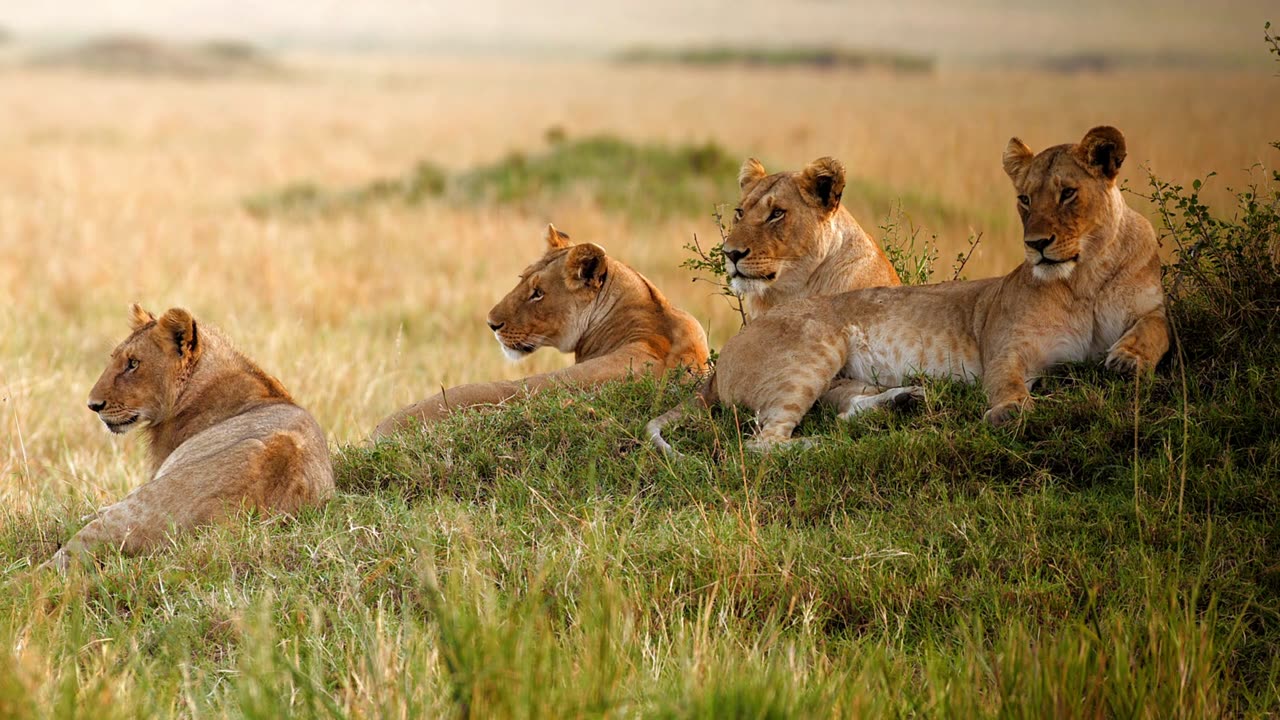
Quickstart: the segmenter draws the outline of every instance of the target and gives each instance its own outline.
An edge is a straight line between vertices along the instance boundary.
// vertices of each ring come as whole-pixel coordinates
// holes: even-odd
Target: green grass
[[[799,432],[823,439],[815,449],[761,457],[743,455],[733,412],[693,419],[672,436],[687,456],[672,463],[650,451],[638,436],[644,420],[690,393],[691,382],[634,380],[584,394],[548,393],[498,412],[468,414],[370,448],[346,448],[338,461],[340,497],[287,523],[251,518],[183,538],[166,551],[135,559],[107,556],[100,571],[63,580],[11,574],[0,598],[3,703],[59,716],[197,715],[267,717],[286,715],[780,717],[875,715],[1200,717],[1280,711],[1280,568],[1275,567],[1280,535],[1280,446],[1273,428],[1248,426],[1275,417],[1280,385],[1249,379],[1191,390],[1190,425],[1184,424],[1178,379],[1168,373],[1136,391],[1140,412],[1134,444],[1133,385],[1093,367],[1072,366],[1050,380],[1036,409],[1012,432],[982,427],[983,397],[970,385],[933,383],[929,403],[917,413],[877,414],[847,425],[818,412]],[[0,556],[39,559],[76,527],[82,506],[45,518],[11,517],[0,534]]]
[[[549,148],[535,154],[513,153],[494,163],[451,173],[428,161],[419,162],[403,175],[376,179],[352,188],[332,189],[313,182],[299,182],[247,197],[242,204],[249,213],[258,217],[321,218],[341,213],[360,212],[389,203],[416,204],[432,198],[458,203],[511,205],[545,213],[556,199],[574,196],[636,222],[703,215],[716,206],[735,203],[739,193],[735,179],[744,156],[731,154],[715,143],[673,145],[636,143],[606,135],[571,139],[555,128],[548,131]],[[911,207],[919,216],[944,222],[957,221],[971,216],[939,200],[917,192],[894,189],[864,178],[849,178],[845,193],[846,203],[882,218],[896,207]]]
[[[936,64],[933,57],[900,51],[876,50],[859,50],[836,47],[754,47],[710,46],[687,48],[633,48],[620,53],[615,57],[621,63],[668,63],[701,66],[738,65],[765,67],[784,67],[795,66],[826,69],[886,69],[898,72],[928,73],[932,71]]]

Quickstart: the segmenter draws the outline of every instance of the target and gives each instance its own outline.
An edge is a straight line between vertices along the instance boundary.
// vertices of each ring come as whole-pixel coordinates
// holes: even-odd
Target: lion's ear
[[[1002,157],[1003,168],[1008,176],[1015,180],[1025,166],[1034,156],[1033,150],[1017,137],[1012,137],[1008,143]]]
[[[188,360],[194,360],[202,350],[196,321],[187,310],[179,308],[172,308],[159,318],[157,325],[159,330],[171,340],[179,356]]]
[[[553,250],[562,249],[570,245],[570,239],[568,235],[560,231],[552,224],[548,224],[547,228],[546,241],[549,249]]]
[[[144,309],[139,304],[135,303],[130,306],[130,324],[132,330],[137,330],[156,320],[154,315]]]
[[[745,190],[747,186],[767,176],[765,169],[761,162],[755,158],[748,158],[741,167],[738,177],[740,190]]]
[[[1092,129],[1087,133],[1078,146],[1080,157],[1095,174],[1109,180],[1115,179],[1126,157],[1126,144],[1123,134],[1116,128],[1109,126],[1100,126]]]
[[[801,190],[819,206],[829,212],[834,210],[839,206],[845,185],[845,168],[837,159],[824,157],[813,161],[801,172],[798,179]]]
[[[572,290],[587,288],[599,289],[605,281],[607,276],[606,254],[603,248],[592,243],[586,243],[573,246],[569,251],[565,261],[566,275],[566,284]]]

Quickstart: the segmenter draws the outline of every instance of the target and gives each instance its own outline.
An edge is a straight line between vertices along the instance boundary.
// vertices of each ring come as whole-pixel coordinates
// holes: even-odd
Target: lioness
[[[462,408],[500,403],[522,393],[536,391],[552,385],[591,386],[622,377],[631,371],[660,373],[681,366],[703,371],[708,361],[707,337],[699,323],[689,314],[672,306],[648,279],[593,244],[571,244],[569,236],[548,225],[545,254],[522,273],[516,286],[488,314],[487,322],[507,357],[515,361],[546,345],[575,354],[574,366],[518,380],[460,385],[400,410],[382,421],[373,434],[377,440],[416,422],[432,422]]]
[[[756,411],[759,427],[752,445],[763,448],[791,439],[792,430],[836,375],[843,371],[841,413],[844,418],[877,406],[923,396],[921,387],[900,387],[905,377],[915,373],[982,380],[991,404],[983,419],[995,426],[1006,422],[1029,401],[1029,389],[1039,375],[1053,364],[1104,356],[1107,368],[1131,372],[1150,371],[1167,350],[1168,337],[1155,234],[1148,220],[1127,206],[1115,180],[1127,152],[1123,135],[1114,127],[1095,127],[1077,144],[1056,145],[1036,155],[1019,139],[1010,139],[1002,165],[1014,184],[1024,231],[1025,261],[1007,276],[976,281],[871,289],[800,300],[778,308],[753,322],[727,343],[700,396],[701,403],[736,403]],[[680,407],[652,421],[647,429],[654,444],[667,453],[672,450],[661,435],[662,426],[681,415]]]
[[[745,161],[738,176],[741,194],[732,229],[722,247],[731,288],[740,296],[748,319],[755,319],[773,307],[797,298],[831,294],[869,287],[900,285],[899,277],[881,248],[860,226],[840,202],[846,182],[844,165],[826,156],[813,161],[801,171],[767,174],[762,164],[753,157]]]
[[[170,530],[184,530],[221,519],[242,508],[287,513],[326,501],[334,490],[334,480],[324,433],[310,414],[296,404],[280,382],[236,351],[228,340],[198,322],[184,309],[172,308],[158,319],[136,304],[132,306],[132,333],[112,352],[108,365],[89,395],[88,406],[114,434],[145,424],[153,476],[120,501],[101,510],[45,564],[65,571],[71,557],[99,545],[110,545],[132,554],[159,544]]]

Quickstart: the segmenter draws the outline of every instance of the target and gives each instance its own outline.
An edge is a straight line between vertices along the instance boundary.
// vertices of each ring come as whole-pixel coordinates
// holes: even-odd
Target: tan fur
[[[679,366],[703,371],[708,359],[706,336],[698,322],[689,314],[672,306],[650,281],[594,244],[572,244],[567,236],[549,225],[546,253],[523,272],[517,286],[490,311],[487,321],[506,355],[516,360],[546,345],[575,355],[574,366],[512,382],[479,383],[455,387],[400,410],[379,423],[373,437],[384,437],[416,422],[432,422],[462,408],[501,403],[517,395],[555,385],[585,387],[624,377],[629,373],[661,373]]]
[[[173,308],[158,319],[135,304],[132,308],[132,334],[112,352],[108,365],[89,395],[89,405],[113,433],[122,433],[142,424],[148,439],[152,477],[120,501],[101,510],[45,564],[64,571],[71,558],[99,546],[112,546],[131,554],[159,545],[171,533],[218,521],[241,509],[287,513],[328,500],[335,486],[324,433],[310,414],[296,404],[280,383],[236,351],[226,339],[198,322],[185,310]]]
[[[731,285],[741,298],[748,318],[753,320],[775,306],[803,297],[832,294],[867,287],[899,285],[899,277],[882,250],[840,203],[845,185],[845,169],[839,161],[822,157],[798,172],[767,173],[759,161],[752,158],[745,162],[738,177],[742,195],[735,211],[735,223],[722,248]]]
[[[1124,137],[1112,127],[1093,128],[1079,144],[1055,146],[1035,155],[1015,137],[1004,154],[1004,166],[1016,189],[1024,228],[1025,262],[1005,277],[913,287],[875,288],[791,302],[754,321],[725,345],[702,400],[743,405],[757,412],[760,429],[752,443],[763,448],[790,439],[793,428],[838,374],[843,376],[832,388],[845,418],[879,405],[921,398],[922,389],[901,386],[907,375],[918,374],[982,380],[991,405],[984,419],[995,426],[1006,422],[1029,401],[1029,389],[1039,375],[1056,363],[1105,357],[1107,368],[1129,372],[1151,370],[1169,347],[1155,235],[1149,221],[1127,206],[1114,180],[1125,155]],[[671,449],[660,436],[661,426],[680,416],[678,409],[649,423],[650,436],[661,449]]]

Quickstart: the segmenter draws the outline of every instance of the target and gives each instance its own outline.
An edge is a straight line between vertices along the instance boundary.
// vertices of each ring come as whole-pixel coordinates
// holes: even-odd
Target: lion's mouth
[[[1052,266],[1076,262],[1079,258],[1079,253],[1069,258],[1061,259],[1054,259],[1044,256],[1035,264],[1045,266]]]
[[[535,351],[539,347],[531,342],[512,343],[507,341],[500,337],[499,338],[495,332],[495,336],[498,341],[504,355],[510,360],[514,361],[519,360]]]
[[[757,281],[771,282],[775,280],[777,276],[777,272],[773,272],[762,275],[751,275],[736,271],[730,273],[730,280]]]
[[[140,420],[140,415],[136,414],[127,419],[118,421],[99,416],[104,424],[112,433],[119,434],[125,433],[131,427]]]

